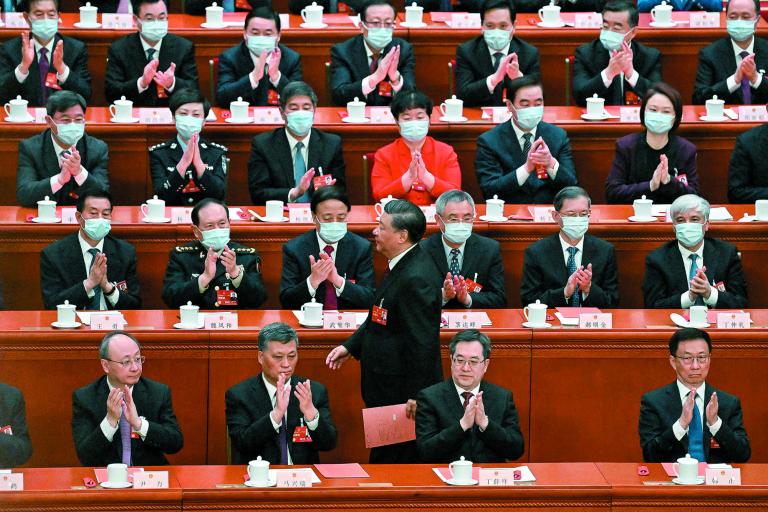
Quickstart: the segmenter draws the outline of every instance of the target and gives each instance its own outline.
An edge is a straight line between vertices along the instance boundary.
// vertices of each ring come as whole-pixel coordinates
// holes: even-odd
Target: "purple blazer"
[[[638,146],[646,132],[641,132],[624,136],[616,141],[616,150],[611,170],[606,181],[606,198],[608,204],[630,204],[643,195],[657,203],[671,203],[678,197],[685,194],[699,194],[699,179],[696,166],[697,151],[696,146],[686,139],[670,134],[670,141],[676,145],[676,164],[670,163],[670,173],[672,178],[668,184],[663,184],[653,193],[650,189],[650,179],[655,169],[637,169],[636,155]],[[632,182],[630,177],[639,175],[648,176],[644,181]],[[678,180],[676,176],[686,175],[687,182]]]

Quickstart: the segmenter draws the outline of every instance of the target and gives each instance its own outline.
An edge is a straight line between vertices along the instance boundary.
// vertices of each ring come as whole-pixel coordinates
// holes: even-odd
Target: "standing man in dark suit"
[[[79,95],[71,91],[59,91],[50,96],[46,105],[48,129],[19,143],[16,189],[17,200],[22,206],[33,207],[47,196],[61,205],[75,205],[79,196],[89,191],[109,189],[107,170],[108,164],[108,147],[103,141],[85,134],[85,123],[86,101]]]
[[[371,306],[375,288],[371,243],[367,239],[347,231],[347,217],[351,208],[347,195],[335,186],[325,186],[316,191],[311,202],[311,207],[315,229],[299,236],[283,245],[283,260],[280,290],[280,301],[283,309],[300,309],[303,304],[313,299],[323,304],[325,310],[367,309]]]
[[[480,13],[483,33],[458,47],[456,53],[456,95],[464,101],[465,106],[486,106],[491,105],[504,106],[504,94],[510,81],[525,75],[539,73],[540,66],[538,49],[515,36],[516,8],[511,0],[488,0],[482,4]]]
[[[123,97],[134,102],[134,107],[168,107],[168,98],[178,89],[191,88],[198,89],[198,75],[195,60],[193,43],[187,39],[168,33],[168,14],[165,0],[131,0],[138,32],[121,38],[112,43],[108,52],[108,61],[105,75],[106,83],[105,95],[108,102],[112,102]]]
[[[89,101],[91,94],[91,79],[87,66],[87,48],[81,41],[57,34],[59,14],[56,0],[24,0],[21,5],[24,10],[23,17],[31,26],[31,39],[29,31],[22,31],[20,36],[9,39],[0,48],[0,103],[4,104],[19,95],[28,101],[30,106],[45,106],[49,95],[60,89],[69,90],[79,94]]]
[[[279,97],[287,83],[302,80],[301,55],[280,43],[281,25],[279,15],[269,7],[260,7],[248,13],[245,19],[243,36],[244,40],[237,45],[224,51],[219,58],[219,71],[216,92],[216,102],[223,108],[229,108],[230,103],[239,97],[255,106],[279,105]]]
[[[566,132],[561,128],[541,121],[544,111],[543,87],[537,75],[527,75],[510,82],[506,103],[513,116],[509,122],[504,122],[478,137],[475,162],[475,170],[484,198],[489,199],[495,196],[511,203],[530,203],[534,204],[549,203],[561,188],[577,184],[576,173],[572,159],[570,143]]]
[[[139,284],[136,274],[136,250],[130,243],[108,236],[111,227],[112,209],[112,198],[107,192],[89,192],[79,198],[75,215],[80,230],[50,245],[41,252],[40,263],[41,287],[45,309],[54,309],[66,300],[80,309],[104,310],[113,309],[137,309],[141,307]]]
[[[764,71],[768,68],[768,41],[755,35],[756,26],[759,20],[760,8],[760,0],[730,0],[726,7],[726,27],[728,36],[714,42],[700,50],[698,67],[694,86],[693,104],[703,104],[715,95],[727,104],[738,104],[742,105],[757,104],[761,105],[768,102],[768,85],[763,78]]]
[[[436,201],[436,221],[440,230],[421,243],[422,249],[431,256],[439,273],[435,278],[442,283],[443,309],[473,308],[480,309],[503,308],[507,305],[504,272],[499,243],[495,240],[473,233],[472,229],[476,213],[473,199],[468,193],[460,190],[452,190],[442,194]]]
[[[124,331],[112,331],[104,336],[99,349],[99,354],[104,375],[92,383],[75,391],[72,396],[73,404],[72,429],[76,452],[81,463],[85,466],[105,466],[111,463],[123,463],[136,466],[169,464],[164,454],[175,454],[183,447],[183,437],[172,408],[171,393],[167,385],[142,377],[143,364],[146,359],[136,338]]]
[[[324,175],[330,175],[325,184],[335,185],[343,190],[345,186],[345,164],[343,159],[341,138],[337,135],[324,132],[312,127],[318,97],[310,86],[303,82],[292,82],[284,88],[280,98],[280,110],[286,126],[257,135],[252,139],[248,170],[249,191],[254,204],[263,205],[268,200],[278,200],[290,202],[310,202],[314,189],[313,177],[322,169]]]
[[[760,199],[768,199],[768,161],[765,157],[765,149],[768,145],[768,125],[763,124],[755,127],[739,135],[730,158],[728,178],[728,198],[731,203],[740,204],[753,203]]]
[[[537,299],[551,307],[573,306],[580,307],[616,308],[618,303],[618,273],[614,245],[587,234],[591,209],[591,199],[584,189],[575,186],[562,189],[555,198],[552,216],[560,228],[559,232],[531,244],[524,252],[523,280],[521,287],[521,298],[524,305],[535,302]]]
[[[670,206],[670,215],[677,240],[668,242],[649,254],[646,259],[644,280],[642,285],[645,307],[669,309],[678,308],[688,309],[693,305],[706,305],[711,308],[747,308],[747,284],[743,272],[740,257],[735,246],[727,242],[704,236],[709,227],[710,203],[697,195],[689,194],[678,197]]]
[[[701,462],[714,463],[743,463],[749,460],[751,453],[750,443],[743,422],[741,405],[738,397],[715,388],[705,382],[709,371],[712,358],[712,344],[708,332],[693,328],[685,328],[675,332],[669,342],[669,363],[678,375],[675,382],[644,394],[641,399],[639,423],[639,432],[644,462],[673,462],[687,454]]]
[[[319,451],[331,450],[336,446],[337,432],[331,416],[326,389],[322,384],[294,375],[298,359],[298,337],[294,329],[284,323],[276,322],[263,327],[258,334],[258,360],[262,370],[260,374],[245,380],[228,389],[226,393],[226,419],[232,447],[232,464],[245,464],[259,456],[273,464],[287,465],[294,464],[313,464],[319,462]]]
[[[361,21],[359,27],[362,34],[331,47],[331,71],[330,84],[333,103],[342,106],[356,98],[374,106],[386,106],[391,102],[392,96],[406,86],[415,87],[414,60],[413,50],[410,43],[400,38],[392,38],[397,14],[395,8],[384,0],[369,0],[359,13]]]
[[[458,332],[451,340],[449,346],[451,361],[451,378],[422,390],[417,397],[416,428],[416,441],[421,462],[449,463],[463,456],[474,463],[503,462],[519,458],[524,450],[524,440],[519,426],[518,415],[511,392],[488,382],[483,379],[490,363],[491,342],[487,335],[473,329]]]
[[[602,9],[603,25],[599,39],[579,46],[575,53],[573,84],[574,97],[578,105],[586,106],[586,99],[596,94],[605,99],[605,105],[639,105],[648,88],[653,84],[661,80],[661,55],[658,50],[646,46],[634,40],[639,19],[638,10],[634,3],[627,0],[610,0]]]
[[[0,382],[0,468],[12,468],[23,464],[28,461],[32,454],[32,446],[28,431],[24,398],[20,390],[4,383]]]
[[[325,361],[331,369],[339,369],[352,355],[361,362],[361,391],[366,408],[407,403],[406,416],[414,418],[418,391],[442,380],[439,337],[441,300],[440,284],[431,277],[437,272],[431,258],[418,245],[426,229],[426,220],[421,209],[412,203],[402,200],[392,200],[385,205],[378,227],[374,231],[376,248],[388,261],[388,272],[377,290],[366,320],[345,343],[332,350]],[[371,449],[370,463],[411,463],[417,460],[414,441]]]

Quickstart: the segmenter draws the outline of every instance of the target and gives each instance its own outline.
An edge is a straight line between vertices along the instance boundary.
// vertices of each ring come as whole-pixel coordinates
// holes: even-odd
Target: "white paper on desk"
[[[373,123],[378,124],[395,124],[395,120],[393,116],[389,107],[369,107],[369,115]]]
[[[217,121],[217,117],[213,109],[210,109],[209,112],[208,116],[206,117],[206,121]]]
[[[279,14],[280,24],[281,22],[281,28],[289,28],[290,24],[290,14],[288,13],[283,13]],[[240,25],[242,25],[242,22],[240,22]]]
[[[91,311],[76,311],[76,314],[82,324],[86,325],[90,325]],[[119,314],[123,317],[123,320],[126,326],[127,324],[123,314],[118,311],[112,311],[112,313]]]
[[[519,467],[507,468],[489,468],[481,467],[485,470],[496,470],[500,469],[509,470],[518,470],[521,472],[521,476],[520,480],[516,481],[521,483],[528,482],[533,482],[537,480],[527,465]],[[433,468],[433,472],[439,477],[441,481],[447,483],[448,479],[447,476],[452,476],[451,468]],[[473,469],[473,478],[475,475],[475,471],[479,472],[480,467],[476,466]]]
[[[579,318],[565,317],[561,312],[555,312],[555,317],[560,321],[561,325],[568,326],[579,326]]]
[[[368,313],[366,312],[361,313],[357,312],[355,313],[356,325],[359,326],[367,319]],[[299,322],[300,324],[304,324],[304,312],[300,310],[293,310],[292,312]]]
[[[655,217],[666,216],[670,206],[670,204],[651,204],[651,215]]]
[[[293,469],[269,469],[269,481],[276,481],[278,473],[288,473],[294,471]],[[322,482],[312,468],[299,468],[305,470],[311,472],[312,484],[318,484]]]
[[[160,107],[156,108],[149,108],[143,107],[139,109],[139,116],[141,124],[173,124],[173,119],[169,108],[164,108]]]
[[[713,207],[710,211],[709,221],[732,221],[733,217],[726,207]]]
[[[34,109],[34,114],[35,121],[34,119],[35,124],[41,124],[46,122],[45,119],[47,115],[47,111],[46,108],[42,108],[38,107]]]
[[[244,220],[246,220],[241,217],[240,213],[244,213],[241,208],[234,207],[229,207],[229,219],[232,220],[238,220],[236,221]]]
[[[360,17],[359,15],[355,15],[353,16],[349,16],[350,21],[354,24],[355,27],[359,27],[360,21]]]

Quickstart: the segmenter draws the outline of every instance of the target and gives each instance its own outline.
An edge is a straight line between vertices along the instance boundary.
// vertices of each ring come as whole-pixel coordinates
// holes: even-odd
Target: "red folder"
[[[406,417],[406,403],[396,405],[364,409],[362,410],[366,448],[370,448],[394,444],[415,440],[415,421]]]

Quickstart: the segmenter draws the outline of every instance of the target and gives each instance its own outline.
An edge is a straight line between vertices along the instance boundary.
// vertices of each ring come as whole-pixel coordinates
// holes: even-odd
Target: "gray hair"
[[[591,199],[588,193],[584,188],[577,186],[569,186],[562,189],[555,195],[553,203],[554,209],[559,212],[561,209],[565,200],[574,199],[581,197],[587,197],[589,206],[591,209]]]
[[[135,336],[126,331],[120,330],[115,330],[107,333],[103,337],[99,347],[99,355],[100,359],[109,359],[109,346],[111,339],[115,337],[120,335],[125,336],[131,339],[136,344],[141,352],[141,345]]]
[[[258,335],[258,350],[262,352],[267,351],[269,342],[278,342],[283,344],[287,344],[291,342],[295,342],[298,349],[299,343],[297,333],[292,327],[285,323],[281,322],[275,322],[267,325],[263,326]]]
[[[435,204],[437,216],[438,214],[441,218],[448,203],[457,203],[468,202],[474,211],[475,207],[474,201],[470,194],[462,190],[454,189],[445,192],[438,197]]]
[[[491,341],[488,336],[476,329],[469,329],[458,332],[449,343],[449,352],[452,357],[455,353],[456,347],[458,343],[471,342],[479,342],[482,346],[484,360],[490,358],[491,350]]]
[[[286,84],[280,94],[280,109],[285,110],[287,104],[292,97],[299,96],[305,96],[309,97],[314,107],[316,107],[318,102],[318,98],[315,92],[310,85],[302,81],[296,81]]]
[[[710,204],[706,199],[694,194],[686,194],[675,199],[670,208],[670,217],[673,221],[676,216],[690,210],[696,210],[704,216],[706,222],[709,220],[710,212]]]

